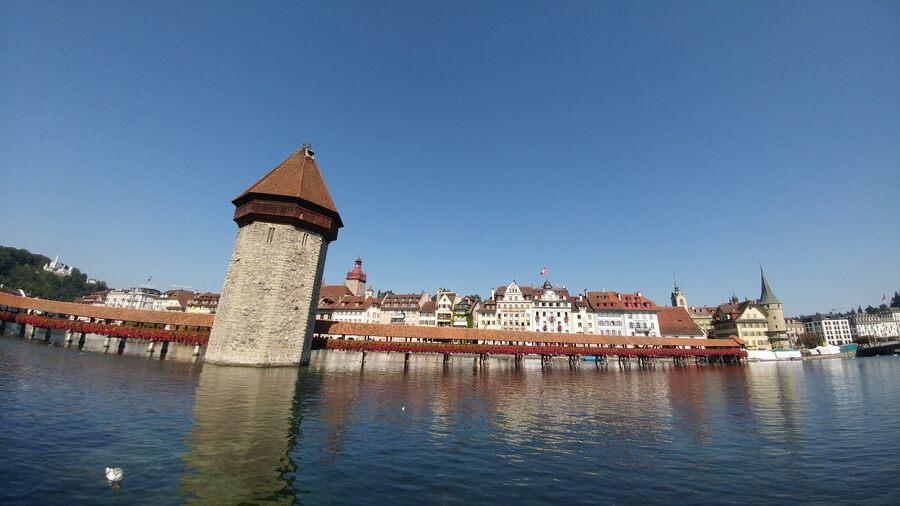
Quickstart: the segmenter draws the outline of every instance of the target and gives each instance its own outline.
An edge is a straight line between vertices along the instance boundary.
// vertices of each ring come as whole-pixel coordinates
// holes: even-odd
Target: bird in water
[[[124,475],[122,468],[112,468],[106,467],[106,478],[111,482],[119,482],[123,479]]]

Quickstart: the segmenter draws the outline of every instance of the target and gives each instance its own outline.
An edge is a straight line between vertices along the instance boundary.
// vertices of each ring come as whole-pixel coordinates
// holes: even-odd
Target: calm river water
[[[79,351],[8,336],[0,339],[0,504],[47,504],[306,503],[310,504],[559,503],[802,503],[897,504],[900,496],[900,357],[723,366],[596,368],[589,362],[572,371],[563,360],[542,371],[539,361],[527,361],[520,371],[509,361],[492,359],[486,368],[474,369],[472,358],[455,358],[446,368],[439,357],[417,356],[406,369],[401,355],[369,355],[363,366],[356,353],[315,352],[311,367],[298,369],[231,368]],[[104,467],[123,467],[126,477],[119,488],[106,484]]]

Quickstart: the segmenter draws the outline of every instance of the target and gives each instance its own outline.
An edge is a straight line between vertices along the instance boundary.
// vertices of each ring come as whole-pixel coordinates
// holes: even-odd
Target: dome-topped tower
[[[682,292],[681,292],[673,273],[673,290],[670,296],[671,298],[671,302],[673,307],[688,307],[686,295]]]
[[[345,285],[355,296],[363,296],[366,291],[366,285],[367,277],[365,273],[362,269],[362,260],[358,257],[355,262],[355,267],[348,272],[345,279]]]

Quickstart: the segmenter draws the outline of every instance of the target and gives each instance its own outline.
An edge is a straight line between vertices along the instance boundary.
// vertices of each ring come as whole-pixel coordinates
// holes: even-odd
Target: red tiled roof
[[[195,292],[186,290],[179,289],[165,292],[165,296],[168,298],[177,300],[182,309],[186,308],[188,303],[191,299],[197,295]]]
[[[346,295],[349,296],[354,295],[346,285],[343,284],[339,285],[320,285],[319,296],[320,301],[323,299],[328,299],[334,302],[336,302],[342,297]]]
[[[700,328],[695,324],[687,310],[683,307],[659,307],[657,315],[660,331],[662,335],[684,336],[703,336],[704,334]]]
[[[519,286],[519,289],[523,296],[527,298],[539,295],[540,291],[541,290],[533,287],[525,286]],[[498,298],[502,298],[505,294],[508,286],[502,286],[497,288],[494,295]]]
[[[492,299],[487,299],[489,300],[484,301],[477,310],[478,313],[486,314],[487,313],[496,313],[496,301]]]
[[[419,302],[422,296],[421,294],[385,294],[382,304],[385,309],[395,309],[399,308],[406,309],[419,309]]]
[[[336,311],[365,311],[376,302],[376,299],[368,298],[364,296],[344,296],[335,304],[334,309]]]
[[[586,292],[586,298],[594,311],[608,310],[631,311],[657,311],[658,307],[653,301],[641,295],[637,294],[618,293],[613,291],[598,291],[596,292]]]
[[[313,157],[307,155],[308,147],[303,147],[288,158],[234,199],[235,203],[243,197],[250,194],[269,195],[298,198],[310,202],[335,213],[338,212],[318,167]]]
[[[420,309],[420,312],[425,313],[432,313],[436,311],[436,302],[430,300],[425,303],[424,303]]]

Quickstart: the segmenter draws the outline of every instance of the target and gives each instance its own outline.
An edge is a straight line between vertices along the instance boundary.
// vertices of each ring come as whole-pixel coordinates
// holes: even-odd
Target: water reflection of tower
[[[222,367],[206,364],[201,373],[195,398],[193,425],[185,440],[188,450],[184,457],[187,472],[182,476],[180,493],[183,499],[206,504],[276,502],[291,503],[294,496],[283,476],[292,470],[288,455],[300,416],[293,409],[298,370],[294,368],[240,368]]]
[[[721,383],[721,375],[718,370],[696,367],[673,367],[668,370],[669,379],[668,383],[669,393],[669,400],[671,404],[674,424],[686,434],[691,435],[697,443],[704,444],[708,442],[709,438],[707,427],[707,422],[706,404],[708,395],[714,382]]]
[[[802,449],[797,443],[802,430],[799,409],[799,401],[796,386],[798,381],[802,381],[803,365],[795,362],[785,363],[759,362],[739,368],[745,375],[749,405],[752,415],[761,435],[772,444],[772,448],[796,453]]]

